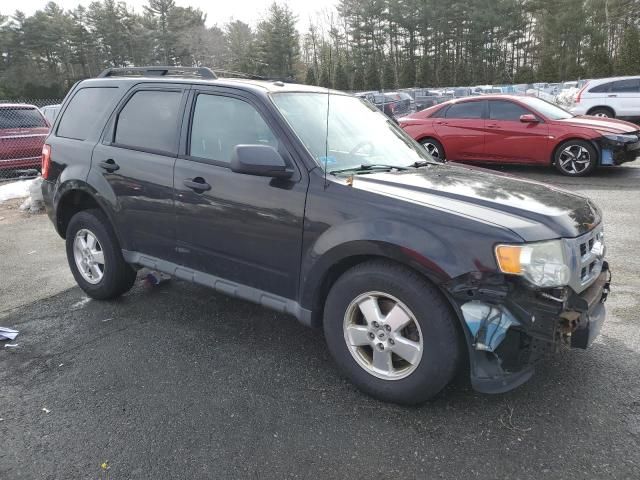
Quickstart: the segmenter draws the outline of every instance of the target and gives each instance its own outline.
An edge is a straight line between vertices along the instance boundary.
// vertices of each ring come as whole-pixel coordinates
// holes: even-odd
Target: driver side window
[[[229,163],[234,147],[241,144],[246,145],[268,145],[278,149],[277,139],[269,127],[255,108],[247,102],[236,98],[207,94],[199,94],[196,99],[192,123],[190,139],[190,156],[210,160]]]

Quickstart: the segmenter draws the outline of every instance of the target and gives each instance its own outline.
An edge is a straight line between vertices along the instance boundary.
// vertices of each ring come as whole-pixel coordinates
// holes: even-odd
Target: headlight
[[[545,242],[514,245],[498,245],[495,249],[496,258],[499,268],[503,273],[523,276],[533,284],[540,287],[555,287],[567,285],[570,279],[570,269],[565,258],[562,240],[554,240]]]
[[[607,134],[602,136],[609,141],[615,143],[634,143],[638,141],[638,136],[631,134]]]

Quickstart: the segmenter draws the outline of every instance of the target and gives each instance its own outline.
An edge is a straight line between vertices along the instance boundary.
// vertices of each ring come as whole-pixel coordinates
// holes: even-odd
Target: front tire
[[[332,287],[326,301],[324,313],[324,333],[330,352],[341,370],[356,386],[366,393],[381,400],[402,404],[416,404],[433,397],[451,381],[457,371],[462,349],[455,317],[441,293],[416,272],[389,261],[375,260],[358,265],[341,276]]]
[[[66,249],[69,266],[76,281],[82,290],[92,298],[102,300],[115,298],[130,290],[136,280],[136,271],[124,261],[118,240],[107,218],[100,210],[92,209],[78,212],[70,220],[66,233]]]
[[[604,107],[597,107],[599,108],[595,108],[589,112],[589,115],[604,118],[615,118],[615,114],[614,113],[611,109]]]
[[[598,162],[597,153],[594,147],[588,142],[576,139],[567,141],[561,144],[556,150],[554,154],[554,164],[557,170],[565,176],[580,177],[589,175],[595,168]]]

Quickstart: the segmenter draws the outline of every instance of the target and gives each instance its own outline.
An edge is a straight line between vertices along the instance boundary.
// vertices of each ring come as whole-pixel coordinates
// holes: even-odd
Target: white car
[[[570,108],[570,112],[576,115],[592,115],[602,117],[633,119],[640,118],[640,76],[628,76],[624,77],[614,77],[592,80],[582,87],[575,99],[575,105]]]

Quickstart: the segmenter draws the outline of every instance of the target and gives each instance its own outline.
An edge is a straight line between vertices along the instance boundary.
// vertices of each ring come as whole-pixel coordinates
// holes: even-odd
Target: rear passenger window
[[[234,98],[214,95],[200,94],[197,98],[193,118],[190,141],[190,156],[230,163],[232,152],[236,145],[267,145],[277,148],[278,143],[273,133],[256,109],[247,102]]]
[[[453,104],[449,107],[446,113],[446,118],[476,119],[483,118],[484,101],[468,101],[470,102],[465,102]]]
[[[118,91],[117,87],[93,87],[89,88],[84,88],[75,93],[65,110],[57,128],[56,136],[80,140],[84,140],[94,133],[96,129],[102,126],[102,122],[104,115],[112,106]]]
[[[489,106],[490,114],[489,118],[493,120],[514,121],[519,121],[521,115],[527,114],[531,113],[515,103],[507,101],[490,101]]]
[[[609,92],[612,85],[612,82],[608,82],[601,85],[596,86],[590,89],[589,88],[589,93],[604,93]]]
[[[129,147],[145,150],[164,152],[173,154],[177,152],[176,143],[178,132],[178,122],[182,92],[164,91],[138,91],[131,97],[118,116],[114,139],[114,143],[120,146]]]
[[[613,82],[611,90],[612,92],[621,93],[638,93],[640,90],[640,80],[636,79],[626,79]]]

